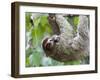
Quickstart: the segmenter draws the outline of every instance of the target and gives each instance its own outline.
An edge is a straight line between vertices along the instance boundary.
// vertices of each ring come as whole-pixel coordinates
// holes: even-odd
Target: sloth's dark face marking
[[[44,49],[47,50],[51,50],[54,46],[55,44],[59,42],[60,38],[59,36],[55,35],[50,38],[46,38],[43,42],[43,44],[42,44]]]
[[[53,39],[55,43],[59,42],[60,38],[59,36],[55,35],[54,34]]]
[[[51,50],[52,49],[54,44],[54,40],[49,38],[48,38],[45,44],[44,45],[45,49],[47,50]]]
[[[45,47],[47,50],[51,50],[53,46],[53,44],[51,43],[47,43],[45,46]]]

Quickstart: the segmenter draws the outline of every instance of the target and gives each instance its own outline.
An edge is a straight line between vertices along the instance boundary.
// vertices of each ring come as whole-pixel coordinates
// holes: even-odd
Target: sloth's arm
[[[79,16],[79,22],[77,31],[77,35],[72,41],[72,45],[73,49],[77,49],[76,50],[80,49],[84,49],[84,51],[88,53],[89,51],[88,52],[89,48],[89,24],[88,17],[86,16]]]
[[[49,12],[48,21],[51,26],[51,28],[53,32],[53,34],[59,35],[61,33],[59,27],[58,23],[57,25],[55,14],[50,14]]]
[[[81,49],[83,49],[88,48],[89,42],[89,24],[88,17],[86,16],[81,15],[83,16],[79,16],[79,23],[77,27],[77,34],[74,38],[73,34],[74,36],[73,31],[73,26],[66,20],[68,19],[66,19],[61,15],[55,15],[56,17],[56,22],[59,26],[60,31],[63,36],[63,37],[67,37],[68,38],[69,36],[70,41],[69,39],[69,43],[71,43],[71,47],[76,50]],[[70,37],[73,37],[71,40]],[[62,34],[63,33],[65,34]]]
[[[55,15],[56,17],[56,22],[58,25],[60,29],[61,35],[63,33],[68,37],[73,37],[73,27],[64,16],[63,18],[63,15]]]

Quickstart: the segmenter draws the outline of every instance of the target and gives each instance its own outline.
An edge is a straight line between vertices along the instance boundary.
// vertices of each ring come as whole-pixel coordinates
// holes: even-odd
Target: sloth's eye
[[[58,38],[54,40],[55,43],[59,42],[60,38]]]
[[[54,42],[58,42],[58,40],[54,40]]]
[[[49,41],[54,41],[52,39]]]
[[[55,20],[55,17],[53,16],[50,17],[52,18],[50,19]]]
[[[57,37],[54,39],[54,42],[57,42],[55,43],[59,42],[60,38],[61,37]]]

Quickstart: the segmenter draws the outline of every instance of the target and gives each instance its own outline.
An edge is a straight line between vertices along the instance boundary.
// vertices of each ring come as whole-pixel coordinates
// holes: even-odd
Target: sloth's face
[[[52,21],[55,21],[56,19],[55,14],[49,14],[49,15],[48,19]]]
[[[43,42],[43,48],[46,50],[51,50],[54,46],[54,45],[58,43],[60,39],[60,37],[56,35],[53,36],[49,38],[46,38]]]

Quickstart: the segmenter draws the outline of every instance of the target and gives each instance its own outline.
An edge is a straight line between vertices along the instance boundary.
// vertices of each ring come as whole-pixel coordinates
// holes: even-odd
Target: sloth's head
[[[48,50],[48,51],[53,49],[56,43],[57,44],[59,42],[60,38],[58,35],[53,35],[53,36],[49,38],[49,37],[44,39],[42,45],[42,46],[44,50]]]
[[[56,18],[55,14],[53,14],[49,13],[48,19],[50,23],[52,22],[56,22]]]

